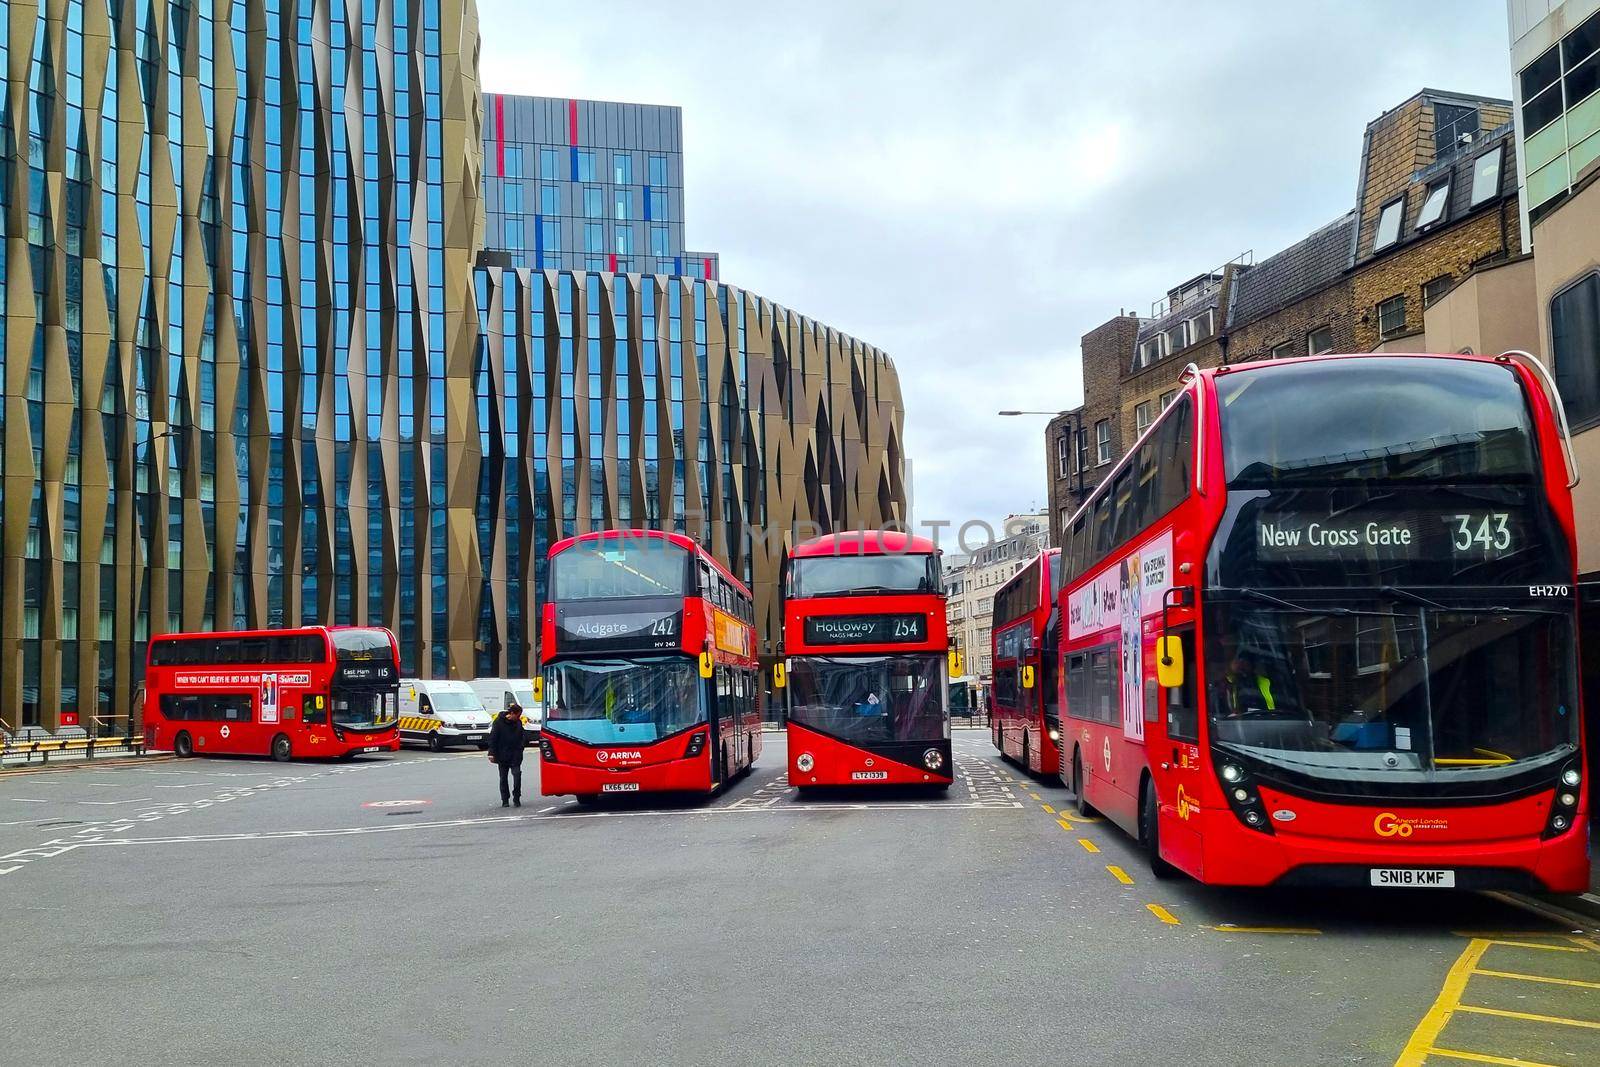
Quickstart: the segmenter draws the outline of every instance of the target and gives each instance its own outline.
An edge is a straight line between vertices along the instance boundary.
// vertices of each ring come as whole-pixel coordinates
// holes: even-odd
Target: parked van
[[[407,679],[400,682],[400,734],[402,742],[423,742],[434,752],[456,744],[475,744],[481,749],[487,747],[487,736],[491,723],[490,713],[471,685],[461,681],[429,679]]]
[[[529,739],[536,738],[542,728],[543,708],[542,703],[534,700],[532,679],[481,678],[468,683],[483,701],[491,717],[498,716],[513,700],[523,708],[523,725],[525,737]]]

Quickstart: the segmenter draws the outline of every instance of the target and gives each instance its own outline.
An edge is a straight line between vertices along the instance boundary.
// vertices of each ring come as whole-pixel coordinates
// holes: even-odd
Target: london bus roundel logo
[[[228,725],[224,724],[220,729],[220,736],[225,739],[229,737],[230,729]]]
[[[1103,760],[1106,771],[1109,773],[1112,767],[1112,750],[1109,736],[1104,740],[1103,749]]]

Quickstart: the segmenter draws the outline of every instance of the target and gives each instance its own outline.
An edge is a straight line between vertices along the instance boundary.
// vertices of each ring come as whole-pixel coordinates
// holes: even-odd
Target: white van
[[[429,679],[405,679],[400,682],[400,733],[402,741],[423,742],[434,752],[455,744],[474,744],[485,749],[492,717],[471,685],[460,681]]]
[[[533,683],[531,679],[480,678],[468,683],[474,689],[485,705],[491,717],[498,716],[510,702],[515,701],[523,710],[523,725],[525,736],[530,739],[536,737],[542,728],[543,708],[542,703],[535,700],[533,694]]]

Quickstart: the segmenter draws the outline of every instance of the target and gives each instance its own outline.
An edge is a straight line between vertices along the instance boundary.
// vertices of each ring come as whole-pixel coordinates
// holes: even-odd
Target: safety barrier
[[[0,764],[31,764],[37,755],[39,763],[49,763],[52,754],[62,757],[90,759],[108,755],[143,755],[145,738],[141,734],[131,736],[58,738],[52,737],[20,738],[6,737],[0,740]]]

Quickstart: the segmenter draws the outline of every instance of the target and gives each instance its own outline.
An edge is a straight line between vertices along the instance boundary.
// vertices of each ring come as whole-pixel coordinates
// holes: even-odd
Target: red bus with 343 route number
[[[169,750],[182,757],[200,754],[270,755],[279,761],[307,757],[340,757],[398,749],[398,646],[393,634],[382,628],[313,626],[280,630],[162,635],[151,640],[147,653],[144,708],[146,736],[152,749]]]
[[[1587,801],[1578,674],[1572,486],[1578,477],[1559,395],[1550,374],[1531,357],[1512,352],[1499,357],[1362,355],[1303,358],[1184,372],[1182,390],[1072,519],[1063,551],[1063,759],[1081,810],[1097,809],[1141,841],[1158,876],[1179,870],[1210,884],[1509,888],[1574,893],[1588,888]]]
[[[1055,598],[1060,584],[1060,549],[1048,549],[1026,562],[1002,585],[993,599],[992,632],[991,728],[994,745],[1006,757],[1016,761],[1030,772],[1055,778],[1060,772],[1059,749],[1060,732],[1057,682],[1059,621]]]
[[[891,531],[861,531],[810,539],[792,549],[786,564],[784,630],[789,781],[802,790],[816,786],[909,785],[948,787],[953,780],[948,689],[948,642],[938,549],[931,540]]]
[[[549,552],[549,595],[542,613],[542,721],[540,783],[543,795],[574,795],[585,801],[612,794],[715,791],[752,767],[761,747],[753,599],[748,589],[690,537],[642,529],[588,533],[556,543]]]

